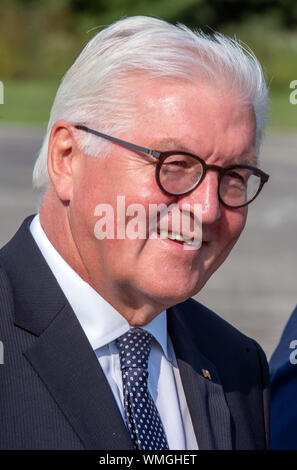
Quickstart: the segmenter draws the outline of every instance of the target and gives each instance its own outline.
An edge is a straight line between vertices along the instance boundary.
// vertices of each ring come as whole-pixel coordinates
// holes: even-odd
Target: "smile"
[[[201,245],[201,241],[192,237],[188,237],[179,233],[175,232],[171,232],[163,229],[157,232],[159,234],[161,239],[168,239],[179,242],[186,245],[199,249]]]

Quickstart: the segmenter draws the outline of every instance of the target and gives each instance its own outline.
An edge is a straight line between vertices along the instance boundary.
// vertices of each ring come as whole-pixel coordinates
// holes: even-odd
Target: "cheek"
[[[120,179],[116,176],[114,171],[111,171],[108,165],[108,159],[103,159],[91,157],[86,157],[82,168],[75,181],[72,205],[75,210],[80,216],[82,222],[89,224],[94,225],[98,219],[95,215],[96,208],[101,204],[106,204],[113,207],[116,202],[116,191],[120,192]]]
[[[235,243],[242,231],[245,225],[247,216],[247,208],[245,207],[235,210],[226,210],[224,215],[222,227],[222,236],[226,245],[229,245],[229,243]]]

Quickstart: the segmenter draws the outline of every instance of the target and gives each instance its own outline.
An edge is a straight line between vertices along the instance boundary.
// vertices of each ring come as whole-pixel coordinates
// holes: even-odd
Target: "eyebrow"
[[[189,148],[182,144],[177,140],[173,138],[164,138],[152,143],[152,148],[157,150],[161,152],[168,150],[172,150],[181,151],[195,155],[203,158],[200,154],[196,152],[192,152]],[[227,162],[226,166],[240,164],[244,165],[257,166],[258,161],[258,157],[254,154],[250,155],[246,155],[230,157],[230,161],[226,156]],[[211,156],[210,154],[206,160]]]
[[[244,156],[235,157],[234,159],[234,163],[230,163],[233,164],[240,164],[253,166],[257,166],[258,161],[258,157],[255,155],[242,155]]]
[[[159,140],[152,143],[152,148],[153,148],[159,151],[174,150],[179,150],[185,152],[192,153],[194,152],[190,152],[189,148],[188,148],[182,144],[177,140],[173,138],[164,138]]]

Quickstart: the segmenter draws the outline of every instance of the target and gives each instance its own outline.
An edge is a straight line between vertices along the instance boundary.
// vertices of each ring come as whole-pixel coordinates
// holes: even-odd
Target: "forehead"
[[[225,87],[220,88],[202,83],[192,83],[182,80],[175,81],[171,80],[165,81],[152,80],[142,84],[142,89],[136,98],[136,110],[133,128],[133,133],[137,139],[145,145],[163,150],[177,149],[175,145],[179,144],[179,149],[208,156],[227,152],[231,156],[254,152],[256,123],[255,114],[252,106],[244,102],[239,93]]]

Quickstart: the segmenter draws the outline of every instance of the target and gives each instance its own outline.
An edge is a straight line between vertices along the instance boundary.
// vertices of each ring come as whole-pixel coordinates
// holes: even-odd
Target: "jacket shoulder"
[[[261,375],[264,386],[268,387],[269,381],[269,371],[266,356],[260,345],[253,339],[244,334],[217,314],[191,297],[186,301],[173,307],[169,311],[175,316],[175,320],[180,326],[184,332],[197,346],[202,353],[216,364],[221,371],[222,375],[229,374],[226,364],[232,364],[232,369],[235,375],[239,373],[242,377],[242,368],[245,367],[246,374],[246,378],[252,377],[256,367]]]
[[[3,266],[0,263],[0,308],[2,312],[3,307],[11,308],[12,306],[12,302],[13,296],[12,292],[11,285],[6,272]]]
[[[10,281],[4,267],[0,265],[0,335],[1,333],[0,341],[6,341],[7,334],[12,327],[14,319],[14,308],[13,289]]]
[[[241,332],[235,327],[225,320],[219,315],[196,300],[191,298],[184,302],[175,306],[174,309],[185,324],[189,327],[192,332],[198,331],[203,336],[211,337],[220,343],[228,343],[232,337],[232,343],[236,342],[249,344],[254,341],[246,335]]]
[[[257,442],[256,449],[269,448],[269,371],[266,356],[260,345],[256,341],[242,333],[236,328],[210,309],[193,299],[189,299],[169,310],[174,317],[173,323],[175,328],[179,328],[178,334],[186,336],[186,342],[192,345],[192,354],[200,353],[210,361],[215,366],[226,396],[227,401],[238,430],[238,436],[242,431],[242,426],[249,422]]]

